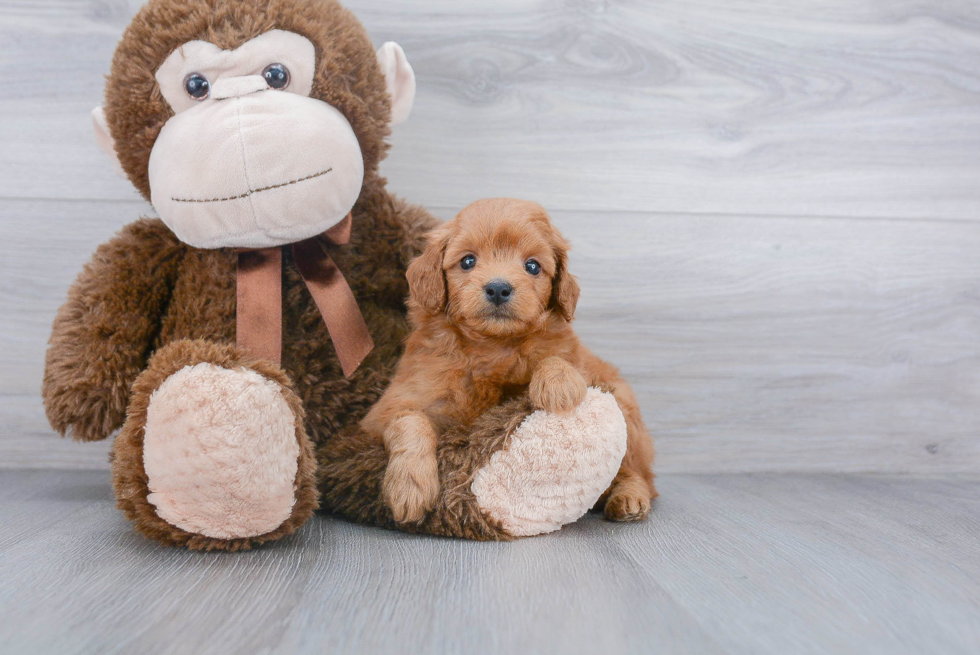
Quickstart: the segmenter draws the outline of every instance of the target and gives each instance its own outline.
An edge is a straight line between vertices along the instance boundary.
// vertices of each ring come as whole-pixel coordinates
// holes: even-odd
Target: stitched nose
[[[484,288],[487,299],[495,305],[498,306],[509,301],[513,290],[512,286],[507,281],[497,279],[488,283]]]

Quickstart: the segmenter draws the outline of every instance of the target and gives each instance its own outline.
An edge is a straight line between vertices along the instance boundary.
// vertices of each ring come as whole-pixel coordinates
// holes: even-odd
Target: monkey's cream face
[[[364,174],[362,152],[350,124],[337,109],[310,96],[315,70],[315,48],[307,38],[277,29],[260,35],[231,52],[205,41],[192,41],[175,50],[155,74],[161,93],[176,113],[163,127],[153,147],[148,170],[152,202],[160,217],[184,243],[201,248],[262,248],[295,242],[320,234],[343,220],[359,196]]]

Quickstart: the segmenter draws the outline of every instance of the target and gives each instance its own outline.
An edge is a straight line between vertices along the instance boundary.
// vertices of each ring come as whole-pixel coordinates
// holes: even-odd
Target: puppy
[[[568,244],[551,224],[546,211],[534,202],[491,198],[470,204],[453,220],[435,230],[425,251],[408,266],[407,274],[410,290],[409,315],[414,327],[389,388],[361,423],[365,430],[383,440],[389,456],[382,492],[397,522],[419,522],[435,504],[439,491],[436,451],[439,435],[452,425],[466,425],[505,398],[527,391],[534,406],[549,412],[568,413],[582,401],[590,384],[612,391],[625,417],[628,434],[627,452],[617,476],[600,501],[609,520],[630,521],[644,519],[656,494],[652,472],[653,442],[642,421],[634,393],[615,368],[597,357],[581,344],[570,326],[580,292],[575,278],[567,271]]]

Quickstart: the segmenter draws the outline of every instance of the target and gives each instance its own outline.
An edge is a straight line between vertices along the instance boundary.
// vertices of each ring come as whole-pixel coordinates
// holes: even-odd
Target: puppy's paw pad
[[[395,522],[420,522],[435,505],[439,494],[439,485],[437,463],[434,457],[416,457],[396,456],[391,459],[386,470],[383,486],[383,495],[394,516]]]
[[[650,501],[641,495],[630,493],[614,493],[608,499],[605,506],[605,515],[607,519],[615,521],[628,522],[643,520],[648,514],[650,510]]]

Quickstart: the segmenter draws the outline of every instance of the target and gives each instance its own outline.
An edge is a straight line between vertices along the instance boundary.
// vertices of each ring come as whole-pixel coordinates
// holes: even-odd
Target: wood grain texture
[[[571,266],[583,289],[575,329],[596,352],[619,366],[634,385],[658,446],[660,472],[731,472],[776,470],[976,473],[980,468],[980,277],[975,253],[980,252],[980,223],[749,217],[558,211],[553,219],[574,246]],[[9,309],[0,318],[0,347],[7,371],[0,378],[0,403],[5,419],[0,428],[0,467],[105,467],[105,448],[62,443],[49,431],[37,396],[50,323],[68,285],[97,244],[148,207],[141,203],[0,201],[0,217],[12,246],[0,266],[0,304]]]
[[[679,212],[977,219],[980,208],[980,6],[970,0],[810,0],[788,4],[749,0],[619,1],[599,0],[396,3],[391,0],[349,0],[377,43],[393,38],[404,46],[418,73],[419,93],[413,118],[395,132],[393,153],[384,168],[395,190],[428,205],[458,207],[478,197],[500,195],[536,198],[551,208]],[[0,75],[0,197],[135,199],[132,188],[113,174],[93,143],[88,111],[101,101],[103,80],[116,39],[139,3],[123,0],[3,0],[0,4],[0,61],[31,63],[30,83],[12,77],[22,69],[8,65]]]
[[[94,443],[81,443],[60,437],[50,427],[46,419],[40,395],[0,395],[0,416],[4,417],[0,428],[0,469],[62,469],[109,470],[109,455],[112,439]]]
[[[980,528],[980,482],[840,476],[662,476],[663,495],[646,523],[614,525],[592,515],[558,533],[508,544],[483,544],[404,535],[317,517],[295,536],[263,550],[237,554],[206,554],[160,548],[138,537],[113,507],[107,475],[100,472],[8,471],[0,473],[0,579],[0,648],[5,652],[56,653],[368,652],[565,653],[874,653],[973,654],[980,642],[980,567],[976,558]]]
[[[397,132],[389,175],[396,188],[421,192],[420,200],[435,205],[462,205],[479,195],[536,198],[551,208],[603,210],[978,219],[980,158],[980,6],[972,2],[810,0],[786,4],[745,0],[504,2],[459,4],[442,0],[425,11],[392,12],[388,2],[365,3],[360,12],[377,37],[399,39],[419,71],[421,93],[415,118]]]
[[[446,218],[475,197],[498,194],[535,197],[547,204],[576,249],[573,261],[584,290],[577,330],[598,352],[620,366],[634,383],[659,448],[658,471],[672,472],[796,470],[943,473],[980,471],[980,272],[975,265],[980,239],[980,99],[980,11],[975,3],[810,0],[784,7],[752,1],[463,3],[427,0],[424,9],[381,0],[349,2],[378,42],[395,38],[405,46],[419,73],[419,97],[413,120],[396,130],[392,155],[384,166],[395,190]],[[88,112],[98,101],[115,40],[140,2],[116,0],[0,0],[0,62],[31,61],[32,81],[3,78],[20,69],[0,66],[0,235],[6,247],[0,262],[0,467],[105,467],[106,444],[88,448],[57,440],[47,428],[37,396],[49,324],[71,281],[97,244],[150,208],[113,171],[93,143]]]

